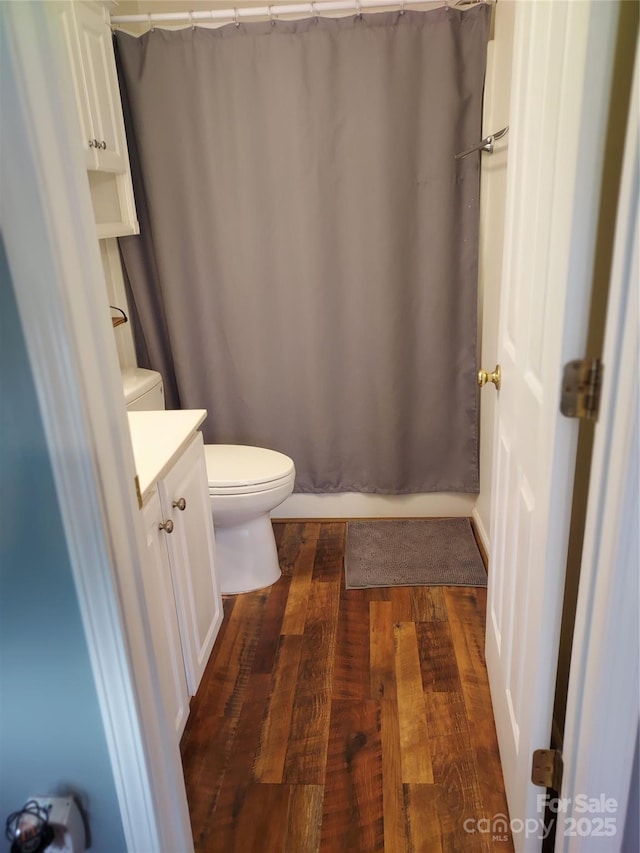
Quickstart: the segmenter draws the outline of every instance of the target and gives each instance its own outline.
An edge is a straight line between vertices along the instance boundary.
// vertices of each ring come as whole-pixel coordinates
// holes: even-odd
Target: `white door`
[[[504,378],[498,395],[494,441],[492,531],[493,552],[489,576],[486,654],[497,731],[516,850],[539,850],[542,843],[537,795],[545,791],[530,784],[532,750],[549,746],[578,423],[561,417],[558,406],[563,362],[584,355],[601,172],[618,3],[521,3],[516,8],[505,239],[498,350]]]

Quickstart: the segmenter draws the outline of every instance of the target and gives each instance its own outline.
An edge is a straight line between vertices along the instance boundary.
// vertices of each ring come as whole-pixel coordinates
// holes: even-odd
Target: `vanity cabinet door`
[[[143,509],[143,516],[148,553],[148,558],[142,567],[144,590],[151,635],[164,705],[168,720],[173,726],[179,739],[182,734],[189,712],[189,697],[186,680],[167,543],[173,534],[159,527],[165,523],[158,494],[154,493]]]
[[[215,569],[215,544],[202,435],[198,433],[158,487],[163,514],[174,521],[174,533],[167,537],[188,688],[192,696],[196,692],[223,618],[222,601]]]

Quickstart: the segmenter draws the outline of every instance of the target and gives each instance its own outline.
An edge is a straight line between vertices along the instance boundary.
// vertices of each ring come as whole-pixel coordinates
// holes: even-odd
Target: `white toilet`
[[[281,575],[270,516],[270,512],[283,502],[292,492],[295,478],[294,462],[282,453],[258,447],[219,444],[204,446],[216,543],[217,565],[221,591],[224,595],[252,591],[273,584]],[[122,380],[127,410],[132,411],[164,409],[164,395],[162,378],[159,373],[141,368],[129,368],[122,371]]]

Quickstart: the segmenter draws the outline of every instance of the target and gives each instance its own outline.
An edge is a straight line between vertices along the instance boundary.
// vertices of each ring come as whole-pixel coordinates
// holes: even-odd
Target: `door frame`
[[[42,418],[127,845],[129,851],[194,850],[178,744],[165,719],[144,603],[141,571],[146,549],[134,482],[135,470],[110,314],[72,86],[57,28],[45,3],[3,3],[0,56],[2,84],[2,206],[0,223]]]
[[[567,820],[594,822],[595,818],[614,818],[616,829],[615,843],[619,845],[625,825],[639,720],[638,601],[639,508],[638,473],[640,466],[639,403],[638,379],[639,327],[638,282],[640,278],[640,164],[640,123],[636,109],[630,108],[622,171],[603,358],[603,393],[594,444],[570,674],[563,752],[564,772],[561,796],[570,800],[565,811],[559,813],[555,850],[588,853],[603,850],[609,842],[593,834],[566,836]],[[611,811],[586,813],[576,795],[598,798],[602,795],[616,802]],[[637,104],[640,93],[638,52],[630,104]]]
[[[543,573],[524,604],[531,643],[526,668],[527,701],[522,701],[515,721],[504,668],[511,666],[508,647],[501,647],[500,627],[495,622],[491,608],[492,592],[500,586],[499,565],[490,570],[487,621],[486,656],[511,817],[527,821],[527,832],[513,833],[516,849],[538,850],[530,821],[542,819],[537,790],[529,780],[532,751],[549,745],[560,628],[578,426],[560,416],[559,397],[563,362],[585,354],[594,252],[600,204],[600,189],[611,92],[619,9],[618,3],[601,4],[594,0],[583,3],[561,2],[544,5],[543,11],[524,1],[516,6],[513,78],[511,96],[511,126],[505,222],[530,220],[550,233],[542,271],[545,287],[556,281],[558,298],[551,308],[544,303],[546,335],[540,346],[541,414],[537,461],[547,473],[541,493],[536,492],[532,536],[536,565],[530,571]],[[495,412],[492,502],[492,555],[500,553],[506,538],[505,521],[497,513],[500,412]],[[517,275],[520,247],[505,239],[500,329],[505,329],[509,278],[512,257]],[[530,158],[544,158],[546,176],[561,176],[546,194],[539,194]],[[556,86],[558,101],[544,99],[540,113],[532,107],[546,86]],[[509,385],[508,365],[503,364],[503,383]],[[519,542],[513,545],[512,554],[517,554]]]

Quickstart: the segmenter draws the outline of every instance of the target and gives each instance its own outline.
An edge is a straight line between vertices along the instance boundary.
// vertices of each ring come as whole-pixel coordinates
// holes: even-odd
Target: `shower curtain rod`
[[[270,19],[274,23],[279,15],[304,15],[317,18],[325,13],[351,11],[359,14],[367,9],[383,7],[405,11],[406,6],[420,6],[461,8],[484,4],[492,4],[497,0],[439,0],[410,0],[403,2],[384,0],[328,0],[324,2],[310,2],[295,4],[277,4],[261,7],[242,7],[205,11],[189,11],[111,16],[111,24],[148,23],[152,28],[155,23],[188,23],[193,27],[198,23],[209,23],[220,21],[234,22],[238,26],[241,18],[251,18],[262,17]]]

